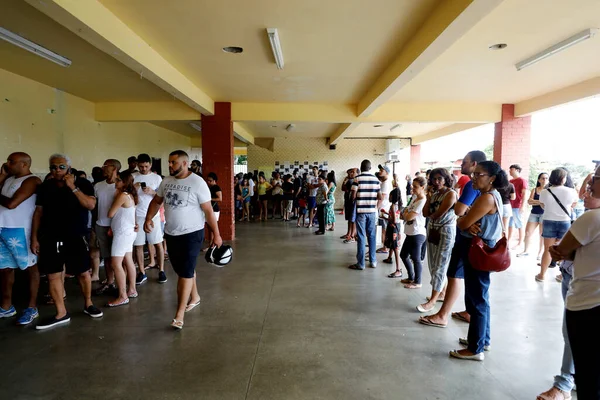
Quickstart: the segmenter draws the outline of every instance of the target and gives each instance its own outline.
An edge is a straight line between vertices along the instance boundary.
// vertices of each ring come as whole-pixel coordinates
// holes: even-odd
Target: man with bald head
[[[191,311],[200,304],[200,297],[197,289],[195,268],[198,255],[202,247],[205,223],[209,226],[213,234],[213,244],[219,247],[222,243],[216,218],[211,203],[211,194],[207,184],[201,177],[188,170],[189,160],[188,154],[180,149],[169,154],[169,176],[162,181],[154,197],[149,205],[145,220],[144,228],[145,232],[150,233],[155,229],[161,229],[154,224],[154,218],[160,208],[164,204],[166,223],[164,236],[169,250],[171,264],[178,277],[177,291],[178,303],[177,310],[171,326],[176,329],[182,329],[184,324],[184,313]]]
[[[2,297],[0,305],[0,319],[15,316],[17,312],[12,304],[12,289],[14,282],[16,269],[28,270],[30,295],[29,304],[17,321],[17,325],[27,325],[38,317],[38,311],[36,306],[37,294],[39,286],[39,273],[37,267],[37,258],[30,250],[31,227],[33,215],[35,209],[36,191],[41,180],[30,172],[31,158],[28,154],[21,152],[16,152],[9,155],[6,162],[0,170],[0,277]]]
[[[70,316],[65,307],[64,298],[63,269],[69,274],[77,277],[84,299],[84,307],[83,312],[93,318],[101,317],[103,313],[93,305],[91,298],[91,286],[90,265],[89,211],[94,209],[96,202],[92,185],[87,179],[77,178],[72,174],[69,156],[54,153],[49,160],[50,175],[38,188],[32,227],[31,244],[32,252],[39,257],[39,271],[49,277],[49,291],[56,308],[56,314],[39,323],[35,329],[42,330],[70,323]]]

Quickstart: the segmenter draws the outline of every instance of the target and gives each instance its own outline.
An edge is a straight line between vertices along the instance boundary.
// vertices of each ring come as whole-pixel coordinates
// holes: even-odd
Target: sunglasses
[[[51,171],[58,170],[65,170],[69,167],[66,165],[60,164],[62,165],[52,165],[49,167]]]

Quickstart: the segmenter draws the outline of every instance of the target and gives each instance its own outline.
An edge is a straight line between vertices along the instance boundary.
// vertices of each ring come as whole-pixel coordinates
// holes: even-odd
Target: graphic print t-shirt
[[[165,178],[162,182],[157,191],[157,195],[164,199],[165,216],[166,222],[165,229],[165,233],[172,236],[179,236],[203,229],[205,224],[205,215],[200,205],[211,201],[211,194],[208,186],[202,178],[194,174],[190,174],[189,176],[183,179],[178,179],[170,176]]]

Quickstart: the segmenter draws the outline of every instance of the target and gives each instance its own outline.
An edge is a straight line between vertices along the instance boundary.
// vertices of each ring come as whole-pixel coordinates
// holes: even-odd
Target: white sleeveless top
[[[36,205],[36,194],[34,194],[13,209],[8,209],[0,205],[0,228],[24,228],[26,232],[30,232],[32,220]],[[7,178],[2,188],[1,193],[4,197],[12,198],[15,193],[21,186],[24,181],[35,175],[32,174],[17,178],[13,176]]]
[[[129,235],[134,233],[136,220],[135,214],[136,210],[135,204],[134,206],[128,208],[120,207],[119,209],[111,221],[111,228],[114,235],[123,234]],[[131,196],[129,195],[129,196],[131,200]]]

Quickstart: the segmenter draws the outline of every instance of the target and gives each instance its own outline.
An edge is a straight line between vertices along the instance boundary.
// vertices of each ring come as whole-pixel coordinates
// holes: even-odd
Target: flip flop
[[[136,292],[130,295],[128,295],[128,298],[137,298],[139,296],[138,292]]]
[[[353,239],[347,239],[343,241],[343,243],[348,244],[354,243],[357,242]]]
[[[158,265],[156,264],[152,266],[148,265],[144,267],[144,270],[157,269],[158,267]]]
[[[353,264],[347,267],[350,269],[355,270],[362,270],[360,271],[364,270],[364,267],[362,268],[359,266],[355,264]]]
[[[537,275],[536,274],[535,279],[538,282],[544,282],[545,280],[545,278],[541,278]]]
[[[129,298],[126,299],[118,303],[107,303],[107,307],[112,308],[121,306],[129,304]]]
[[[389,258],[382,260],[382,262],[388,264],[392,264],[393,262],[393,260]]]
[[[199,305],[200,305],[201,300],[200,300],[195,303],[189,304],[186,307],[185,312],[188,312],[192,310],[198,306]]]
[[[386,276],[389,278],[400,278],[402,277],[402,273],[399,274],[401,275],[395,275],[395,272],[392,273]]]
[[[404,288],[409,289],[418,289],[422,287],[422,284],[421,284],[408,283],[404,285]],[[424,311],[424,308],[423,309]]]
[[[452,318],[459,320],[463,322],[469,323],[469,322],[463,315],[458,312],[453,312],[451,315]]]
[[[448,326],[447,325],[435,323],[430,320],[429,317],[430,316],[425,316],[419,318],[418,322],[424,325],[429,326],[441,328],[445,328]]]
[[[444,298],[439,298],[438,296],[437,302],[441,302],[442,303],[444,302]],[[427,301],[429,301],[431,297],[429,296],[426,297]]]
[[[385,254],[389,252],[388,250],[379,249],[375,251],[377,252],[375,253],[384,254]]]
[[[173,319],[171,325],[174,329],[181,330],[183,329],[184,322],[179,320]]]

